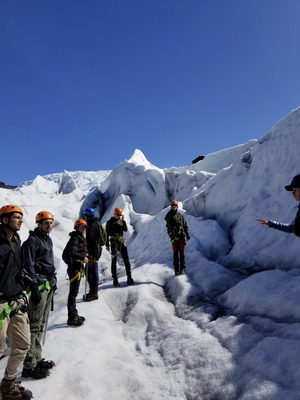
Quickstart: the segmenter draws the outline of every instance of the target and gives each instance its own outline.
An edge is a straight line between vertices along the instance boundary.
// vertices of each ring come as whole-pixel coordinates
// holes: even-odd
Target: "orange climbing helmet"
[[[54,222],[54,218],[53,216],[50,212],[46,211],[43,211],[39,212],[36,216],[36,223],[37,223],[45,219],[52,219]]]
[[[12,205],[5,205],[7,206],[3,206],[0,210],[0,216],[4,214],[16,213],[20,213],[23,217],[23,213],[22,211],[18,206]]]
[[[87,226],[87,222],[86,221],[82,219],[78,219],[75,223],[74,226],[74,230],[77,226],[81,225],[83,225]]]
[[[121,208],[117,207],[116,209],[115,207],[114,213],[118,215],[122,215],[122,211],[123,212]]]
[[[172,200],[171,203],[171,207],[173,205],[177,205],[178,207],[178,202],[176,200]]]

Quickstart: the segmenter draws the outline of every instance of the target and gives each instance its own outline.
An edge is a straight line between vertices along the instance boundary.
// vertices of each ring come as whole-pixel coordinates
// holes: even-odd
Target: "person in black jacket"
[[[173,251],[173,262],[175,273],[175,275],[181,275],[185,273],[186,266],[185,263],[185,246],[186,248],[185,236],[189,241],[190,237],[188,226],[186,221],[183,215],[178,212],[178,203],[175,199],[171,203],[171,208],[165,217],[167,230],[169,237],[170,237]],[[178,252],[179,254],[179,260],[178,257]]]
[[[95,210],[92,208],[87,208],[84,212],[83,216],[87,223],[86,240],[89,260],[86,271],[89,285],[90,291],[84,298],[85,301],[92,301],[98,299],[98,287],[99,283],[98,266],[98,260],[101,258],[102,248],[99,243],[98,239],[100,234],[99,219],[95,215]]]
[[[11,350],[8,358],[3,380],[0,386],[0,396],[3,400],[10,399],[21,399],[28,400],[32,398],[32,392],[19,385],[16,380],[19,369],[25,358],[27,352],[30,346],[30,331],[27,310],[27,300],[24,293],[25,289],[25,285],[23,280],[21,252],[21,242],[17,231],[20,230],[23,220],[23,212],[19,207],[12,205],[6,205],[0,209],[0,358],[6,348],[6,336],[8,337]]]
[[[261,224],[269,227],[275,229],[282,231],[282,232],[293,233],[300,238],[300,173],[299,175],[294,176],[292,180],[290,185],[285,186],[286,191],[292,192],[293,197],[298,203],[299,201],[298,207],[298,211],[294,220],[290,224],[286,223],[283,223],[275,221],[270,221],[258,218],[256,220],[260,222]]]
[[[80,219],[75,222],[74,227],[75,230],[69,234],[70,238],[67,246],[68,250],[69,261],[68,266],[67,272],[69,277],[69,284],[70,282],[68,301],[67,305],[68,309],[68,319],[67,324],[74,326],[81,326],[86,318],[78,315],[78,312],[76,308],[76,298],[78,294],[81,279],[84,268],[84,264],[87,264],[89,260],[86,256],[87,252],[86,243],[84,236],[84,234],[87,228],[87,224],[85,220]]]
[[[23,263],[24,270],[26,271],[30,280],[30,292],[29,311],[31,338],[31,343],[30,348],[26,356],[22,373],[22,377],[37,379],[46,378],[49,374],[49,370],[56,364],[52,361],[46,361],[42,356],[42,348],[41,341],[44,328],[51,308],[54,291],[56,290],[56,270],[54,265],[53,244],[49,234],[52,230],[54,219],[53,215],[47,211],[40,211],[36,217],[36,222],[38,226],[34,231],[30,231],[28,239],[24,242],[22,247]]]
[[[126,222],[122,213],[122,209],[118,207],[114,211],[114,215],[106,224],[106,229],[107,237],[106,248],[109,252],[109,242],[111,245],[111,252],[112,256],[111,267],[111,271],[113,279],[113,285],[116,287],[120,287],[117,276],[117,270],[116,265],[117,259],[117,251],[119,251],[124,261],[127,277],[127,285],[134,285],[134,282],[131,276],[131,266],[129,261],[127,247],[124,240],[123,233],[128,230]]]

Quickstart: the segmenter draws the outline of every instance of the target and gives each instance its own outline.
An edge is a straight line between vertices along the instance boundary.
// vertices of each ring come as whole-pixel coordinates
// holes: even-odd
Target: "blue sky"
[[[0,180],[12,185],[49,173],[78,170],[91,171],[112,169],[129,156],[138,147],[150,162],[161,168],[187,165],[200,154],[206,154],[237,145],[262,136],[287,114],[300,105],[300,2],[295,0],[45,0],[0,0],[0,106],[1,154],[2,164]]]

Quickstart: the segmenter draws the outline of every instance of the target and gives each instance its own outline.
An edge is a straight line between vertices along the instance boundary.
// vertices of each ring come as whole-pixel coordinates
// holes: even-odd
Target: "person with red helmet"
[[[109,252],[109,243],[111,246],[111,252],[112,256],[111,267],[111,271],[113,279],[113,285],[116,287],[120,287],[117,276],[117,270],[116,266],[117,260],[117,252],[119,251],[124,261],[127,277],[127,285],[135,285],[131,275],[131,266],[129,261],[127,247],[124,240],[123,233],[128,230],[126,222],[121,208],[117,207],[114,211],[114,216],[107,222],[106,226],[107,240],[106,244],[106,248]]]
[[[178,202],[174,199],[171,203],[171,208],[165,217],[167,230],[169,237],[170,237],[173,251],[173,264],[175,272],[175,275],[181,275],[185,273],[186,266],[185,263],[185,249],[186,245],[185,236],[188,241],[190,239],[190,235],[187,223],[183,215],[178,212]]]
[[[83,219],[78,219],[74,225],[74,230],[69,234],[70,238],[68,243],[66,247],[68,252],[68,267],[67,271],[69,278],[69,291],[67,307],[68,309],[68,319],[67,324],[73,326],[81,326],[85,320],[84,316],[79,316],[76,307],[76,298],[78,294],[81,278],[84,272],[84,264],[88,264],[89,260],[87,256],[87,250],[86,241],[84,235],[87,228],[87,222]]]
[[[3,400],[14,399],[21,399],[28,400],[32,398],[32,392],[19,385],[16,381],[19,369],[23,362],[30,345],[30,330],[28,320],[28,308],[27,299],[25,295],[25,284],[23,279],[22,268],[21,242],[18,233],[22,225],[23,219],[23,212],[18,206],[12,205],[5,205],[0,210],[0,356],[2,356],[6,346],[6,336],[8,337],[11,350],[8,358],[3,380],[0,386],[0,396]]]
[[[56,289],[56,269],[54,264],[53,245],[52,241],[49,235],[52,230],[54,218],[51,212],[45,211],[41,211],[36,216],[36,220],[37,226],[34,231],[30,231],[28,239],[22,244],[23,267],[27,274],[30,282],[29,293],[30,297],[29,304],[29,312],[31,339],[31,344],[25,359],[22,373],[22,377],[36,379],[46,378],[49,374],[49,370],[56,364],[52,361],[46,361],[42,356],[42,348],[41,341],[44,328],[52,305],[54,292]]]

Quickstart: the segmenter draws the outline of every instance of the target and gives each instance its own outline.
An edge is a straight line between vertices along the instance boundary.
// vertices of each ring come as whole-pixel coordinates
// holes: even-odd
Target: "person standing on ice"
[[[19,385],[20,382],[16,382],[19,369],[23,362],[30,345],[30,330],[28,318],[28,305],[26,295],[24,294],[25,286],[22,276],[22,267],[21,242],[17,231],[19,231],[23,222],[23,213],[21,209],[14,205],[5,205],[0,210],[0,356],[2,356],[6,346],[6,336],[8,337],[11,350],[7,360],[7,364],[0,387],[0,398],[4,400],[15,399],[19,399],[28,400],[32,398],[32,392]]]
[[[294,233],[295,235],[300,237],[300,203],[299,203],[298,207],[298,211],[296,215],[296,217],[291,224],[277,222],[275,221],[270,221],[262,219],[257,218],[256,220],[260,222],[263,225],[285,232],[290,233]],[[298,175],[294,176],[292,180],[290,185],[285,186],[286,190],[291,192],[294,197],[296,201],[300,202],[300,175],[299,173]]]
[[[92,208],[88,208],[84,210],[83,216],[87,223],[86,240],[88,253],[88,257],[89,261],[86,269],[87,277],[90,289],[89,293],[85,296],[84,301],[91,301],[98,300],[98,286],[99,282],[98,267],[98,260],[100,259],[102,252],[102,248],[99,243],[99,219],[95,215],[95,210]]]
[[[23,267],[27,274],[30,282],[29,303],[29,312],[31,339],[31,344],[26,356],[22,373],[22,377],[36,379],[46,378],[49,374],[49,370],[56,365],[52,360],[46,361],[42,356],[42,343],[41,343],[43,332],[48,320],[50,309],[53,309],[53,295],[56,288],[56,269],[54,264],[53,245],[52,241],[49,235],[52,230],[54,219],[52,213],[45,211],[41,211],[36,216],[36,223],[38,226],[34,231],[30,231],[28,239],[22,244]]]
[[[67,324],[73,326],[81,326],[85,320],[84,316],[79,316],[76,307],[76,298],[78,294],[81,278],[84,271],[84,264],[88,264],[86,241],[84,237],[84,234],[87,228],[87,224],[85,220],[80,219],[75,222],[74,226],[74,230],[69,234],[70,238],[68,244],[67,243],[68,259],[69,259],[67,272],[69,277],[69,291],[67,307],[68,309],[68,319]]]
[[[186,221],[183,215],[178,212],[178,202],[174,199],[171,203],[171,208],[165,217],[168,236],[170,237],[173,251],[173,262],[175,273],[175,275],[180,275],[185,274],[186,265],[185,264],[185,249],[186,245],[185,236],[188,241],[190,238],[189,229]]]
[[[106,248],[109,252],[109,243],[111,246],[111,252],[112,256],[111,267],[111,271],[113,279],[113,285],[116,287],[120,287],[117,276],[117,269],[116,265],[117,261],[117,252],[118,250],[124,260],[127,277],[127,285],[135,285],[131,275],[131,266],[129,261],[127,247],[124,240],[123,233],[128,230],[126,222],[121,208],[117,207],[114,211],[114,216],[107,222],[106,227],[107,237]]]

